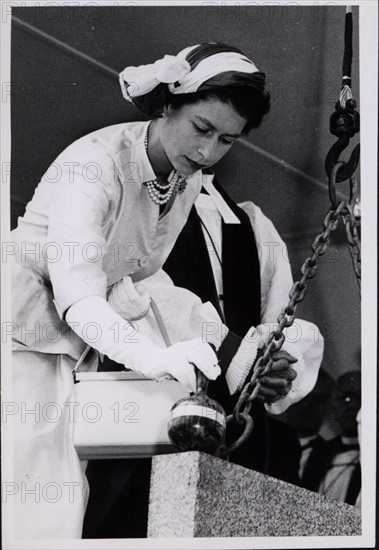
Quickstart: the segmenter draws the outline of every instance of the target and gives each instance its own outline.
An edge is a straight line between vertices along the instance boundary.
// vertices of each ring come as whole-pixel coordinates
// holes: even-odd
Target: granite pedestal
[[[331,500],[312,492],[200,452],[186,452],[153,457],[149,512],[148,537],[185,537],[294,536],[361,535],[361,514],[357,508],[335,500]]]

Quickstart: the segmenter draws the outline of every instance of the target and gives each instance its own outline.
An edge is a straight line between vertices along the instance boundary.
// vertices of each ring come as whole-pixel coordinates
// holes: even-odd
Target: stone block
[[[329,499],[315,493],[203,453],[195,452],[186,452],[153,457],[149,512],[148,537],[206,537],[303,536],[348,536],[361,534],[361,514],[359,509],[341,502]]]

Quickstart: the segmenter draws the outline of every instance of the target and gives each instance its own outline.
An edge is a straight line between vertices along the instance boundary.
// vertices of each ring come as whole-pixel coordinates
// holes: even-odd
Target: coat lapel
[[[234,203],[214,179],[214,185],[225,201],[241,222],[240,224],[227,224],[222,221],[222,260],[224,308],[226,323],[228,327],[243,338],[251,326],[257,326],[260,322],[260,313],[261,295],[259,258],[254,233],[249,219],[246,213]]]
[[[198,296],[204,302],[210,301],[222,317],[217,291],[214,280],[211,264],[201,226],[200,219],[195,208],[193,206],[186,224],[177,240],[173,249],[163,267],[172,279],[175,285],[189,290]]]

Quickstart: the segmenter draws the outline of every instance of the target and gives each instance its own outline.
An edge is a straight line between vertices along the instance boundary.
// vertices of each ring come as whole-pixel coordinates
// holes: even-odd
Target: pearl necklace
[[[185,190],[187,183],[185,177],[180,175],[175,169],[170,175],[166,184],[158,183],[158,179],[147,181],[142,184],[147,187],[147,189],[150,199],[156,204],[160,206],[166,204],[170,199],[175,190],[176,191],[181,194]],[[147,126],[144,143],[146,154],[148,150],[150,121]]]

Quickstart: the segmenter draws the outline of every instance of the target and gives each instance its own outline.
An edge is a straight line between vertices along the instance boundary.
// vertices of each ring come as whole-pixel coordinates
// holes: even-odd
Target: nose
[[[217,161],[215,160],[216,152],[216,142],[211,139],[204,140],[198,145],[197,152],[200,157],[199,162],[205,164],[210,165]]]

